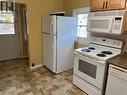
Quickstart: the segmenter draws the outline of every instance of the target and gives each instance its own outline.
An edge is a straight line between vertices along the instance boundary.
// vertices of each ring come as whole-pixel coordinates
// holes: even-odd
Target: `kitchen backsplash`
[[[123,52],[127,52],[127,33],[122,34],[122,36],[115,35],[103,34],[92,33],[92,36],[105,37],[116,39],[121,40],[124,42],[123,51]]]

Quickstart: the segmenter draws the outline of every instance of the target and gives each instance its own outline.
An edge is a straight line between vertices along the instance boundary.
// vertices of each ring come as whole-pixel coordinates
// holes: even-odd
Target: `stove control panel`
[[[91,37],[91,43],[102,45],[112,47],[121,49],[123,44],[123,41],[112,39],[108,38],[96,37]]]

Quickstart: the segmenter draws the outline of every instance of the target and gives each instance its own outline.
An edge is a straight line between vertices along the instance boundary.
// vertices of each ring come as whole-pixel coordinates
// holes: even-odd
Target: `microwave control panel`
[[[123,17],[116,17],[114,23],[114,27],[115,31],[116,29],[120,29],[121,28],[122,18]]]
[[[123,33],[122,32],[123,20],[123,16],[119,16],[121,17],[115,17],[113,22],[112,33],[119,34]]]

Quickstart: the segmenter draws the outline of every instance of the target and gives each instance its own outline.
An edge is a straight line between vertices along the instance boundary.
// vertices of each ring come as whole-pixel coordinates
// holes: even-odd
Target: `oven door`
[[[89,17],[88,20],[88,26],[87,30],[91,32],[95,32],[104,33],[111,33],[111,31],[113,20],[113,16],[96,16],[92,17]]]
[[[75,54],[74,59],[74,74],[88,82],[93,85],[100,89],[102,89],[104,76],[105,67],[105,63],[100,62],[94,59],[92,59],[88,57],[78,54]]]

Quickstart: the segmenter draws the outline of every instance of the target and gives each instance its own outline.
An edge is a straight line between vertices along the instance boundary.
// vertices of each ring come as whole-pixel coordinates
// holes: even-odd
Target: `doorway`
[[[27,6],[24,4],[15,3],[15,10],[12,11],[15,11],[13,16],[11,13],[6,13],[5,11],[5,14],[1,13],[0,22],[0,32],[1,30],[0,35],[0,61],[10,60],[11,59],[24,58],[28,58],[28,40],[27,23]],[[12,20],[13,18],[12,22],[10,19],[10,22],[6,22],[7,20],[6,21],[7,16],[11,18]],[[5,22],[3,22],[4,20],[5,17]],[[2,17],[3,15],[3,19]]]
[[[20,49],[20,56],[23,57],[28,57],[28,36],[27,21],[27,6],[24,4],[22,4],[16,3],[15,8],[16,6],[15,19],[15,27],[16,31],[20,32],[19,33],[19,37]]]

